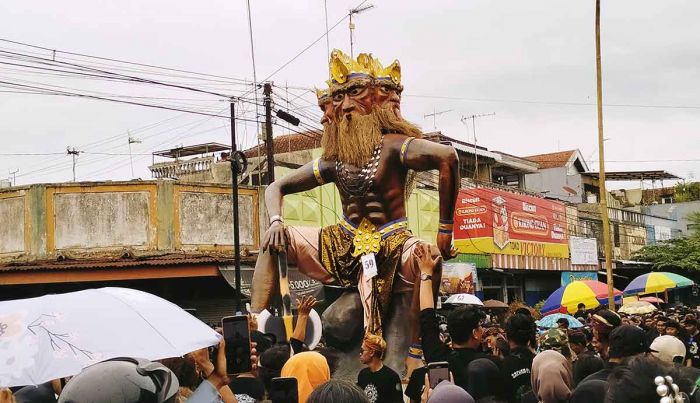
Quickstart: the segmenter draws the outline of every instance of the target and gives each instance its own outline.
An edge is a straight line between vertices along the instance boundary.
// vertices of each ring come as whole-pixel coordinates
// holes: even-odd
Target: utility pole
[[[13,176],[12,177],[12,179],[11,183],[13,187],[16,186],[16,174],[20,171],[19,167],[17,170],[13,171],[9,171],[9,175]]]
[[[75,147],[71,148],[69,145],[67,148],[67,155],[71,155],[72,157],[72,164],[73,180],[71,181],[75,182],[76,180],[76,170],[75,172],[76,164],[76,157],[83,151],[79,151],[75,149]]]
[[[141,143],[141,140],[135,138],[131,136],[129,131],[127,131],[128,137],[129,152],[131,168],[131,175],[133,179],[135,175],[134,172],[133,161],[131,144],[134,143]]]
[[[272,100],[271,96],[272,92],[272,86],[270,82],[265,83],[263,92],[264,96],[265,120],[265,135],[267,162],[268,185],[274,182],[274,151],[272,127]]]
[[[472,121],[473,134],[474,144],[475,166],[474,175],[474,179],[476,180],[478,176],[478,163],[477,144],[477,140],[475,126],[475,119],[488,116],[495,116],[495,113],[487,113],[485,114],[474,114],[470,116],[462,116],[461,120],[463,124],[467,125],[467,120],[471,119]],[[468,133],[467,136],[468,138]]]
[[[434,112],[430,114],[426,114],[425,113],[424,118],[432,117],[433,119],[434,130],[437,130],[436,123],[436,117],[445,113],[451,112],[453,110],[446,110],[437,112],[434,107]]]
[[[229,157],[231,166],[232,204],[233,226],[234,260],[235,283],[236,293],[235,297],[236,313],[242,312],[241,305],[241,281],[240,258],[239,223],[238,188],[238,175],[242,172],[242,167],[238,166],[237,150],[236,137],[235,106],[235,100],[231,98],[230,103],[231,144],[231,153]]]
[[[603,116],[602,101],[602,78],[601,55],[600,32],[600,0],[596,0],[595,21],[596,66],[597,86],[597,110],[598,132],[599,158],[599,182],[600,204],[600,210],[603,228],[604,251],[608,290],[608,306],[610,310],[615,310],[613,279],[612,258],[612,250],[608,212],[604,154]]]
[[[355,27],[353,20],[353,15],[366,11],[374,7],[375,6],[371,4],[363,7],[359,7],[349,10],[349,22],[350,44],[350,48],[351,58],[354,58],[354,51],[353,34]]]

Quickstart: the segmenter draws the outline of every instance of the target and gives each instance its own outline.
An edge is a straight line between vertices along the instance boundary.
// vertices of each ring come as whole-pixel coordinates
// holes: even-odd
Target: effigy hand
[[[278,221],[274,221],[270,226],[265,233],[262,244],[262,252],[266,251],[269,247],[270,252],[279,252],[285,250],[287,243],[287,236],[286,231],[283,224]]]
[[[454,258],[457,254],[457,250],[453,247],[452,238],[453,238],[452,233],[445,233],[439,232],[437,236],[437,245],[444,260],[448,260]]]

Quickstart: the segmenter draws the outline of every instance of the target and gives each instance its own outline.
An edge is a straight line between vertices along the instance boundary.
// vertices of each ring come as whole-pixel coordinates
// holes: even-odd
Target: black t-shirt
[[[390,368],[385,365],[376,372],[372,372],[369,368],[362,369],[358,375],[358,379],[357,383],[360,388],[363,389],[370,403],[403,403],[402,385],[398,374]]]
[[[526,392],[531,389],[531,372],[532,364],[535,354],[529,349],[525,347],[517,347],[511,351],[510,355],[505,357],[502,361],[501,371],[504,382],[504,397],[510,402],[520,402],[522,395]]]
[[[237,377],[231,379],[229,386],[239,402],[242,403],[252,403],[263,400],[265,392],[264,384],[258,378],[248,377]]]
[[[411,375],[404,394],[412,400],[420,402],[425,384],[425,376],[427,373],[427,367],[415,368]]]
[[[576,311],[576,314],[575,312],[574,317],[578,319],[580,317],[586,319],[586,312],[584,311]]]

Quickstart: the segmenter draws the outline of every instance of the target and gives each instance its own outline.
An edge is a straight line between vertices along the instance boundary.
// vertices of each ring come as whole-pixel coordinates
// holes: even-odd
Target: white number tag
[[[363,269],[363,272],[365,279],[370,279],[374,277],[378,274],[378,271],[374,253],[371,253],[366,255],[361,256],[361,260]]]

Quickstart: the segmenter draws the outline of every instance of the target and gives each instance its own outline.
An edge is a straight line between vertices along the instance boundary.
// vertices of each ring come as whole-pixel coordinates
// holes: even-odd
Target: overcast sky
[[[459,118],[473,114],[496,113],[475,121],[478,145],[520,156],[579,148],[592,169],[598,171],[593,0],[507,1],[403,1],[367,0],[376,7],[355,17],[355,52],[371,52],[387,65],[395,58],[401,61],[405,91],[402,107],[406,118],[431,131],[434,120],[423,115],[449,110],[436,118],[435,126],[450,137],[473,142],[472,127],[464,125]],[[602,0],[602,32],[606,150],[607,170],[664,169],[690,180],[700,175],[700,68],[700,1]],[[0,2],[0,37],[54,49],[249,80],[253,78],[245,1],[83,0],[45,1],[4,0]],[[63,153],[68,145],[87,152],[78,156],[77,180],[131,179],[127,131],[143,142],[132,146],[135,177],[148,178],[152,150],[212,141],[229,143],[229,130],[224,119],[91,100],[42,95],[17,94],[0,87],[0,180],[18,168],[17,184],[71,180],[71,159],[65,155],[11,156],[1,154]],[[257,76],[261,81],[321,36],[325,30],[323,0],[252,1],[251,5]],[[140,84],[123,84],[16,71],[16,67],[0,64],[0,81],[52,85],[104,93],[169,99],[144,101],[201,108],[205,111],[227,113],[227,105],[218,98]],[[327,69],[327,50],[324,38],[273,76],[277,104],[285,106],[285,84],[298,112],[311,119],[317,115],[314,95],[299,89],[323,85]],[[173,76],[176,72],[159,78],[239,96],[250,87]],[[328,0],[328,22],[331,27],[361,1]],[[347,19],[329,33],[330,48],[350,49]],[[0,42],[0,49],[51,57],[50,52]],[[256,126],[242,122],[238,130],[246,147],[254,143]],[[254,118],[253,107],[241,104],[246,118]],[[285,129],[277,126],[274,133],[285,133]],[[105,70],[116,66],[106,61]]]

